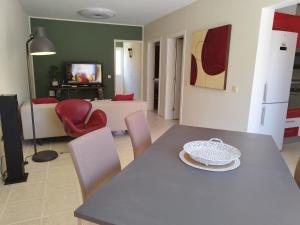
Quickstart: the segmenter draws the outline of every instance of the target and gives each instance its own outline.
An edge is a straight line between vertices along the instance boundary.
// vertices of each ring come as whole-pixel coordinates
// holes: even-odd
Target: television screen
[[[102,66],[101,64],[77,63],[67,63],[66,66],[66,74],[67,82],[70,83],[101,83],[102,81]]]

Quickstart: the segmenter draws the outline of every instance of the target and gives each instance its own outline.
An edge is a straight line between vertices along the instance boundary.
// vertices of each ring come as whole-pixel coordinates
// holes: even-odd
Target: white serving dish
[[[213,165],[209,165],[207,166],[191,159],[189,155],[183,150],[179,153],[179,158],[186,164],[194,168],[207,171],[216,172],[224,172],[233,170],[239,167],[240,165],[240,161],[241,160],[237,159],[232,162],[228,164],[219,166]]]
[[[241,152],[236,148],[230,145],[223,143],[222,139],[213,138],[209,140],[207,140],[193,141],[185,144],[183,147],[184,150],[192,159],[205,165],[225,165],[230,163],[237,159],[239,159],[241,155]]]

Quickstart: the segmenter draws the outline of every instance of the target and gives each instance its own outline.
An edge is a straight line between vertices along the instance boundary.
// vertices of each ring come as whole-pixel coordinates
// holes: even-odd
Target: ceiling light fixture
[[[78,12],[81,16],[92,19],[107,19],[115,16],[116,14],[117,13],[112,10],[103,8],[86,8],[79,11]]]

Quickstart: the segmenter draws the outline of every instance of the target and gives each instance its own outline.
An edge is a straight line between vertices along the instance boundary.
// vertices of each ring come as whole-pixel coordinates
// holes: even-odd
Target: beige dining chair
[[[299,157],[298,163],[297,163],[295,172],[294,177],[295,180],[298,185],[299,189],[300,187],[300,159]]]
[[[138,111],[136,112],[131,114],[125,118],[125,121],[132,144],[135,159],[140,155],[150,146],[152,142],[151,140],[151,136],[147,121],[145,115],[146,114],[142,111]]]
[[[117,174],[121,169],[120,161],[116,149],[116,145],[112,136],[111,131],[108,127],[105,127],[82,136],[72,141],[68,144],[75,167],[76,172],[80,183],[83,199],[85,201],[90,197],[104,184]]]

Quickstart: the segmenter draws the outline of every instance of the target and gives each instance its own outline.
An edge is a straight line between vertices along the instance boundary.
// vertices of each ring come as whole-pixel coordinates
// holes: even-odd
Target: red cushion
[[[32,103],[35,104],[45,104],[56,103],[60,102],[55,98],[51,97],[47,97],[43,98],[38,98],[32,99]]]
[[[287,117],[288,118],[296,118],[300,117],[300,108],[290,108],[289,110],[288,108]]]
[[[132,101],[134,98],[134,93],[126,95],[116,95],[114,99],[116,101]]]
[[[294,137],[298,136],[299,128],[300,127],[294,127],[290,128],[286,128],[284,134],[284,136],[285,138],[290,137]]]

